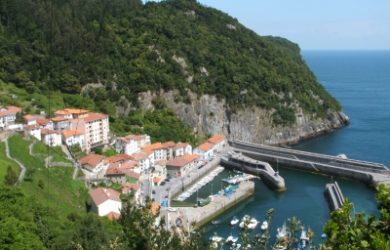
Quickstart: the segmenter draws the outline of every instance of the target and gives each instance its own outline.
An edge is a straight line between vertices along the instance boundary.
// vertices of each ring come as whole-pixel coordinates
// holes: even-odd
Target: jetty
[[[329,205],[332,211],[339,209],[343,206],[344,202],[344,197],[339,186],[337,182],[335,181],[334,183],[330,183],[326,184],[325,189],[325,195],[329,203]]]
[[[350,159],[345,159],[345,157],[340,157],[303,151],[287,148],[258,144],[250,143],[239,141],[229,141],[232,150],[243,154],[257,160],[278,163],[290,169],[297,170],[303,170],[323,174],[358,180],[373,186],[376,186],[383,183],[389,185],[390,185],[390,170],[383,164],[365,161]]]
[[[279,173],[272,168],[269,163],[253,159],[240,153],[238,153],[231,151],[227,155],[221,156],[221,165],[225,167],[260,177],[264,182],[270,186],[278,191],[282,191],[286,190],[285,183],[284,179],[279,175]]]

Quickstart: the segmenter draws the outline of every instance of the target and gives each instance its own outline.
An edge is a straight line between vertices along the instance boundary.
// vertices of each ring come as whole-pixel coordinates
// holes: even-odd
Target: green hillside
[[[143,5],[140,0],[70,0],[66,1],[18,0],[16,1],[0,1],[0,79],[7,83],[14,83],[18,86],[27,89],[30,93],[46,91],[50,88],[67,93],[80,93],[83,86],[89,83],[102,83],[105,87],[82,92],[96,101],[97,105],[102,111],[115,113],[113,107],[121,104],[123,97],[136,104],[137,94],[145,90],[176,89],[181,90],[181,95],[177,96],[176,101],[188,101],[187,94],[188,89],[200,94],[214,94],[228,101],[231,110],[254,104],[274,111],[274,123],[285,124],[295,122],[293,103],[298,103],[307,113],[323,116],[328,109],[337,110],[341,108],[334,98],[329,95],[317,81],[302,59],[298,46],[282,38],[260,36],[243,26],[235,19],[217,10],[203,6],[192,0],[171,0]]]

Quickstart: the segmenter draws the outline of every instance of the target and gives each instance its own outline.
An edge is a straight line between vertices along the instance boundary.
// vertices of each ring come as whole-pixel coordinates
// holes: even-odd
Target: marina
[[[201,188],[211,181],[223,171],[225,169],[222,167],[217,167],[217,168],[211,171],[210,173],[203,177],[188,189],[184,192],[179,195],[175,200],[179,201],[183,201],[187,200],[187,199]]]

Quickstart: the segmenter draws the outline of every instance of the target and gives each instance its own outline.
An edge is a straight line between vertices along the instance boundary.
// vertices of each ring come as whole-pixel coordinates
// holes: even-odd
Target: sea
[[[321,84],[341,103],[343,110],[350,118],[350,125],[335,132],[302,142],[294,147],[296,149],[333,155],[345,154],[350,158],[378,162],[390,167],[390,51],[303,51],[302,56]],[[325,224],[329,217],[329,209],[323,193],[325,184],[331,180],[330,176],[319,175],[298,171],[293,171],[280,167],[279,172],[286,180],[287,192],[277,193],[271,190],[260,181],[256,181],[255,194],[243,203],[227,211],[215,219],[220,223],[216,225],[209,223],[202,228],[205,238],[217,234],[224,237],[239,234],[239,229],[231,227],[229,223],[233,216],[241,218],[247,214],[263,221],[268,210],[272,208],[274,209],[270,230],[271,235],[274,239],[277,228],[293,216],[297,217],[306,228],[310,227],[315,233],[314,243],[322,243],[321,235]],[[375,199],[375,190],[360,182],[336,178],[344,195],[353,203],[354,213],[362,212],[379,216]],[[221,178],[217,178],[212,182],[199,191],[199,197],[217,192],[218,187],[222,187]],[[229,172],[224,172],[222,176],[228,176]],[[255,234],[260,232],[259,226]]]

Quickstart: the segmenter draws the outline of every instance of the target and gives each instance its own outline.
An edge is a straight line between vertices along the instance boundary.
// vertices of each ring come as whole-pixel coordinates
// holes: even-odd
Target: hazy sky
[[[261,35],[272,35],[285,37],[299,44],[301,48],[306,49],[390,49],[390,0],[293,0],[197,0],[202,4],[219,9],[238,19],[243,24]]]

